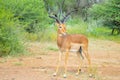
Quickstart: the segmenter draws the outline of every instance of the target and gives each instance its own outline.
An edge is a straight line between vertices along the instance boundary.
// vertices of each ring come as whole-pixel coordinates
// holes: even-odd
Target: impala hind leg
[[[62,52],[60,50],[59,54],[59,58],[58,58],[56,70],[54,74],[52,75],[55,76],[56,76],[58,72],[60,65],[60,64],[62,57]]]
[[[91,65],[91,61],[90,57],[88,53],[88,48],[87,47],[83,47],[83,52],[88,61],[89,68],[88,69],[89,74],[90,73]]]
[[[81,56],[82,52],[77,52],[77,56],[79,61],[79,64],[78,69],[76,74],[77,76],[80,72],[83,62],[83,56]]]

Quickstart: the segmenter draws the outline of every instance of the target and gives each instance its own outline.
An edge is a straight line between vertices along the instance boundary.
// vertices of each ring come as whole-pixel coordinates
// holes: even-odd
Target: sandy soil
[[[68,76],[67,78],[63,78],[63,74],[64,68],[63,69],[64,63],[64,58],[62,58],[61,66],[59,72],[59,74],[55,77],[52,76],[53,72],[54,73],[58,57],[58,53],[57,48],[55,43],[48,43],[48,42],[43,44],[43,43],[36,42],[32,43],[28,43],[29,45],[28,49],[32,54],[32,55],[17,57],[8,57],[0,58],[0,80],[120,80],[120,44],[111,41],[101,40],[96,40],[92,39],[90,40],[89,49],[89,53],[91,57],[92,63],[92,71],[91,71],[93,75],[92,77],[89,77],[87,70],[87,61],[85,58],[81,73],[77,76],[75,74],[77,70],[78,61],[75,53],[70,53],[68,64]]]

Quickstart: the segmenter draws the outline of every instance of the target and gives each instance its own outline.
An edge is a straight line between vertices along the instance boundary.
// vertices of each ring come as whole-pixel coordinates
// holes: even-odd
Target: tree
[[[22,41],[23,35],[22,37],[21,29],[18,27],[19,25],[18,21],[14,18],[13,19],[13,14],[10,10],[6,10],[4,7],[0,7],[0,56],[7,55],[13,55],[18,54],[18,55],[24,51],[23,40]]]
[[[49,15],[52,14],[58,14],[56,15],[60,18],[64,16],[65,16],[66,13],[69,12],[74,9],[78,9],[79,8],[80,0],[68,0],[70,1],[64,0],[58,0],[54,1],[48,0],[44,0],[45,6],[46,9]]]
[[[23,41],[24,43],[24,35],[26,35],[22,33],[26,32],[23,30],[25,30],[30,33],[34,33],[39,31],[39,32],[47,28],[46,22],[50,20],[47,20],[48,18],[46,10],[45,11],[43,0],[0,0],[0,56],[4,55],[13,54],[18,54],[23,52],[24,51],[24,47],[22,46],[24,46]]]
[[[117,31],[117,33],[120,34],[120,1],[118,0],[109,0],[108,2],[108,0],[104,3],[100,4],[96,4],[91,7],[93,8],[90,8],[90,12],[91,16],[95,19],[102,19],[104,24],[110,27],[112,30],[111,34],[113,34],[116,29]]]
[[[93,4],[102,2],[102,0],[54,0],[56,1],[48,0],[43,0],[45,5],[46,11],[47,9],[48,14],[52,13],[53,14],[58,14],[58,18],[59,16],[60,18],[64,16],[60,16],[62,15],[66,16],[64,15],[74,9],[77,9],[78,11],[74,13],[75,15],[80,16],[85,20],[83,21],[86,21],[88,16],[88,15],[87,11],[90,6],[91,8],[91,4],[92,6]]]
[[[10,9],[9,10],[13,13],[14,18],[17,18],[19,21],[22,26],[23,24],[22,28],[23,26],[25,30],[30,33],[34,33],[42,30],[46,28],[46,22],[48,18],[47,15],[47,13],[44,7],[44,3],[43,0],[16,0],[18,1],[14,0],[8,0],[10,1],[6,0],[1,0],[1,4],[0,4],[3,8],[3,5],[6,10]]]

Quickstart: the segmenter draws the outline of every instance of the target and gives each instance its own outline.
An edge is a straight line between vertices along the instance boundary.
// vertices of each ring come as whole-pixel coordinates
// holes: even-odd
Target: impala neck
[[[65,34],[58,34],[59,37],[66,36],[67,33],[63,33]]]
[[[59,33],[58,31],[57,35],[58,37],[62,37],[67,35],[66,31],[65,33]]]

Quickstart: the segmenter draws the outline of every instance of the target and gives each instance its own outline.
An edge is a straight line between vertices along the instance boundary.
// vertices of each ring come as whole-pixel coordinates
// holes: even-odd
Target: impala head
[[[66,27],[64,23],[56,23],[57,29],[58,29],[58,33],[64,35],[66,34]]]
[[[66,27],[64,23],[65,22],[64,18],[63,20],[59,20],[57,16],[58,15],[54,15],[52,16],[48,16],[51,18],[55,19],[57,28],[58,30],[58,34],[62,35],[66,35]]]
[[[78,10],[76,9],[75,9],[71,11],[66,14],[63,18],[63,19],[60,20],[60,18],[58,18],[57,14],[51,15],[49,16],[50,18],[55,19],[56,23],[56,25],[58,28],[58,33],[61,35],[65,35],[66,33],[66,27],[64,23],[65,23],[68,18],[70,14]]]

